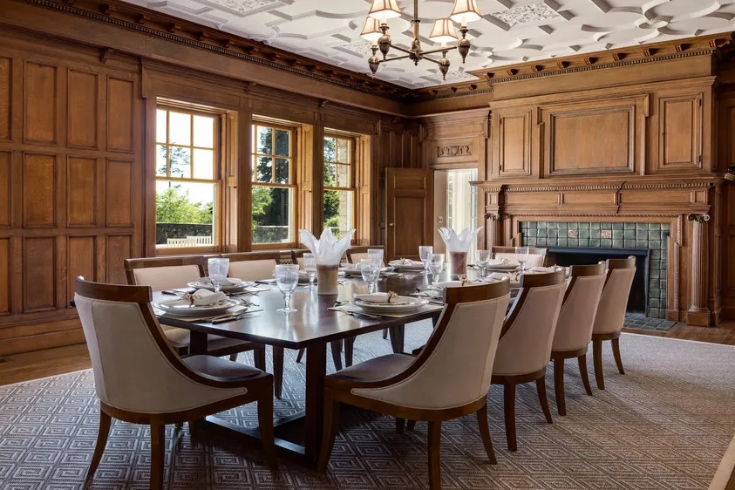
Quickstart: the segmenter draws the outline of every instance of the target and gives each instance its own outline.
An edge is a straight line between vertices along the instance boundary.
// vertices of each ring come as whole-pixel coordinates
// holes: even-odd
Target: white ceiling
[[[411,88],[417,88],[474,79],[468,72],[480,69],[571,55],[735,30],[735,0],[476,0],[484,19],[469,24],[472,48],[465,65],[455,50],[448,55],[451,65],[444,83],[436,65],[424,59],[416,66],[407,59],[381,64],[377,78]],[[372,1],[368,0],[126,0],[129,2],[240,36],[260,41],[285,50],[360,73],[370,74],[367,61],[370,54],[370,44],[359,37]],[[455,0],[419,0],[422,45],[425,50],[435,47],[427,37],[435,19],[449,16]],[[410,19],[413,15],[413,0],[398,0],[404,16],[388,21],[393,42],[405,48],[411,45]],[[403,53],[393,51],[389,56]]]

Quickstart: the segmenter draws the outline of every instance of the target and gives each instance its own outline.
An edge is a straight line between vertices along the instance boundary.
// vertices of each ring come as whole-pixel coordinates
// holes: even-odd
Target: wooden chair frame
[[[549,407],[546,389],[545,378],[546,370],[545,368],[538,371],[521,375],[509,376],[492,375],[491,384],[502,384],[504,388],[504,414],[507,442],[509,450],[513,452],[517,451],[517,443],[515,421],[516,385],[535,381],[536,383],[538,397],[546,420],[550,425],[553,421]],[[526,302],[530,292],[534,288],[560,284],[565,282],[565,273],[563,269],[552,273],[532,274],[525,274],[521,276],[520,289],[516,300],[506,318],[501,333],[501,339],[513,326],[516,319]]]
[[[419,370],[433,354],[449,324],[453,313],[458,303],[482,301],[509,295],[509,281],[504,281],[496,283],[445,289],[445,311],[428,342],[418,355],[413,363],[405,370],[391,377],[373,380],[354,380],[339,377],[339,373],[327,377],[325,381],[324,424],[322,447],[317,469],[325,472],[336,435],[341,404],[346,404],[396,417],[398,431],[402,431],[406,418],[410,421],[420,420],[429,422],[429,461],[430,489],[440,489],[440,439],[442,422],[475,413],[486,453],[491,463],[495,465],[496,461],[488,426],[486,396],[464,406],[435,410],[409,408],[360,396],[351,392],[355,389],[367,389],[387,387],[407,379]]]
[[[566,416],[566,411],[564,385],[564,367],[565,359],[577,359],[581,378],[587,395],[592,396],[587,367],[587,347],[571,351],[552,351],[551,356],[554,368],[554,382],[557,410],[560,416]],[[604,262],[593,265],[575,265],[571,266],[570,279],[563,300],[565,303],[576,284],[578,277],[596,276],[605,274]]]
[[[178,431],[183,423],[200,420],[209,415],[253,402],[258,402],[258,417],[263,450],[269,465],[274,469],[277,464],[274,441],[273,422],[273,375],[264,372],[254,376],[238,379],[227,379],[196,372],[183,363],[173,350],[163,334],[151,308],[151,288],[147,286],[129,286],[95,283],[76,278],[76,293],[87,298],[100,300],[137,303],[151,334],[159,349],[173,368],[194,382],[211,387],[227,389],[246,388],[248,393],[193,409],[168,413],[155,414],[135,412],[116,408],[100,402],[100,425],[95,448],[86,479],[91,480],[95,474],[104,452],[113,418],[130,423],[151,425],[151,466],[150,489],[162,488],[163,483],[165,448],[165,424],[176,424]]]

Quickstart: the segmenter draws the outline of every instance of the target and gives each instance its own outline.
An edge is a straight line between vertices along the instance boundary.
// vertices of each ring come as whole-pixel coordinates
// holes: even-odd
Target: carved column
[[[498,213],[485,213],[486,239],[486,249],[491,250],[493,246],[497,246],[501,245],[502,239],[502,216]]]
[[[710,221],[710,216],[706,214],[690,214],[687,219],[692,222],[690,265],[691,280],[690,295],[690,307],[687,313],[687,324],[701,326],[710,326],[710,312],[707,306],[707,286],[708,256],[706,223]]]

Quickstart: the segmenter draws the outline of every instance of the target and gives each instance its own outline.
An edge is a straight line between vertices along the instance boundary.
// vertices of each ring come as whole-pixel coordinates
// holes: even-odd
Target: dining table
[[[293,293],[290,306],[297,311],[287,313],[276,311],[284,306],[284,297],[275,284],[268,284],[267,289],[246,297],[258,306],[253,308],[253,313],[247,313],[231,321],[213,323],[208,319],[193,320],[166,315],[154,308],[160,323],[190,330],[190,355],[207,354],[207,335],[213,335],[291,349],[306,349],[305,382],[305,401],[303,413],[274,420],[277,451],[308,466],[316,466],[321,444],[324,407],[324,386],[327,367],[327,345],[331,342],[352,339],[357,336],[385,329],[390,329],[393,352],[403,352],[403,333],[405,325],[428,319],[437,320],[444,308],[441,299],[427,299],[427,303],[409,314],[398,316],[366,315],[335,310],[335,305],[350,302],[355,295],[367,293],[367,285],[359,278],[340,278],[337,295],[318,295],[316,289],[298,287]],[[431,278],[417,270],[389,274],[377,282],[377,290],[402,295],[410,295],[429,286]],[[241,427],[213,416],[196,423],[197,428],[224,431],[229,438],[258,438],[258,429]],[[158,291],[153,293],[153,304],[172,297]]]

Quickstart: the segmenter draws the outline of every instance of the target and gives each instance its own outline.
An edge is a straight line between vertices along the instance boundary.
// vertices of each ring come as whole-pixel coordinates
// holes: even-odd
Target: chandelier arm
[[[447,52],[459,48],[456,46],[453,46],[449,47],[445,47],[427,51],[423,51],[421,52],[422,56],[423,56],[431,54],[443,52]]]
[[[382,63],[397,60],[405,59],[409,58],[409,55],[403,55],[405,56],[400,56],[389,58],[383,59],[378,62]]]
[[[411,51],[394,45],[391,42],[390,47],[393,49],[409,54],[411,54]]]
[[[436,64],[441,64],[441,62],[432,58],[424,56],[422,59],[425,60],[429,61]]]

